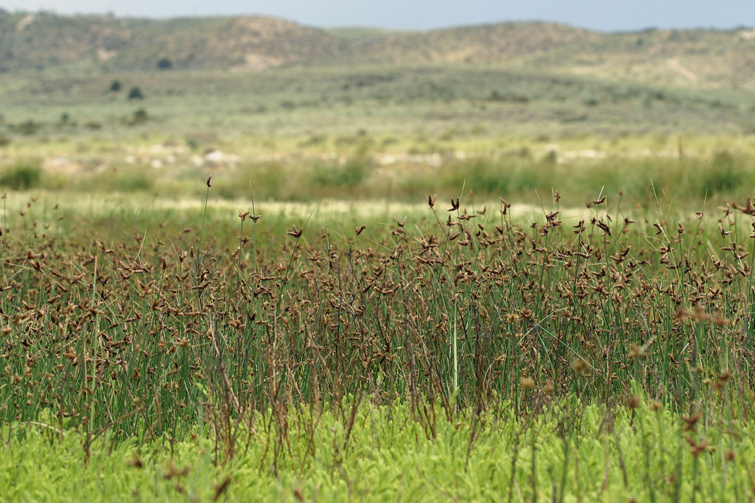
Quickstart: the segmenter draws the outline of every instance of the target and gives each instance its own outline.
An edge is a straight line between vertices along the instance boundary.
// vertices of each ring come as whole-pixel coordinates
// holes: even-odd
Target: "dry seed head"
[[[680,308],[675,312],[674,317],[682,322],[686,322],[689,318],[690,317],[690,313],[689,311],[685,309]]]
[[[698,308],[691,316],[692,320],[696,323],[698,323],[706,320],[710,318],[709,314],[705,312],[702,308]]]
[[[223,493],[227,490],[229,486],[232,478],[228,476],[220,483],[213,487],[215,491],[212,501],[217,501]]]
[[[650,404],[650,410],[655,411],[661,410],[662,406],[661,402],[656,401],[652,401]]]
[[[144,467],[143,463],[138,454],[134,453],[132,460],[128,461],[127,465],[138,469],[140,469]]]
[[[631,344],[630,350],[628,354],[628,358],[630,359],[634,359],[640,356],[641,354],[641,349],[638,345],[634,344]]]
[[[689,431],[694,429],[696,424],[702,417],[702,413],[699,409],[698,412],[692,416],[686,417],[688,416],[682,416],[682,420],[685,422],[684,431]]]
[[[303,232],[303,229],[299,230],[298,231],[295,224],[292,231],[287,231],[287,234],[295,238],[300,238]]]
[[[554,383],[550,380],[548,380],[544,388],[544,392],[549,395],[553,394],[555,390],[555,388]]]
[[[718,326],[725,326],[731,323],[731,321],[723,317],[720,312],[717,312],[715,316],[711,319],[712,323]]]
[[[533,389],[535,386],[534,380],[530,378],[526,377],[522,377],[520,380],[520,386],[526,389]]]
[[[577,358],[571,362],[571,367],[574,372],[582,376],[589,366],[588,362],[582,358]]]
[[[694,457],[698,457],[700,453],[701,453],[708,449],[709,440],[704,440],[698,444],[690,437],[688,436],[684,438],[687,441],[691,448],[692,453]]]
[[[639,406],[640,401],[638,396],[636,395],[632,395],[628,401],[627,405],[629,409],[637,409]]]

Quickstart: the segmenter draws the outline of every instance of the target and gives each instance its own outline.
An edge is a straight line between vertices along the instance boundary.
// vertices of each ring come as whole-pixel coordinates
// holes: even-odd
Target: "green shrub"
[[[36,134],[38,132],[42,125],[32,120],[29,120],[17,125],[13,128],[19,133],[23,135],[28,135],[28,136]]]
[[[129,100],[140,99],[144,99],[144,95],[140,88],[138,87],[132,87],[130,91],[129,90],[128,98]]]
[[[14,166],[0,174],[0,186],[8,187],[14,190],[26,190],[38,186],[41,180],[42,170],[38,161],[33,161],[28,160],[17,162]]]
[[[322,165],[316,165],[313,174],[313,182],[317,185],[324,187],[354,188],[360,184],[366,177],[368,170],[369,160],[365,155],[348,158],[344,164],[335,163]]]
[[[157,68],[163,70],[167,70],[172,69],[173,65],[170,59],[166,57],[162,57],[157,63]]]
[[[152,190],[155,184],[155,177],[147,167],[129,166],[128,167],[116,168],[100,173],[87,176],[78,179],[73,186],[74,189],[95,192],[102,192],[106,193],[117,192],[131,193],[140,192],[144,192]]]
[[[442,178],[443,186],[450,189],[464,186],[480,194],[505,194],[509,191],[511,179],[511,166],[507,166],[485,157],[477,157],[450,163],[443,169],[447,172]]]
[[[732,192],[741,184],[743,175],[742,167],[738,165],[734,156],[729,151],[719,151],[714,154],[712,161],[707,163],[709,165],[705,170],[702,180],[703,180],[700,192],[702,196],[707,192],[714,194]]]
[[[132,116],[126,119],[126,123],[129,125],[138,125],[143,124],[147,121],[149,117],[147,111],[144,109],[139,109],[134,112]]]

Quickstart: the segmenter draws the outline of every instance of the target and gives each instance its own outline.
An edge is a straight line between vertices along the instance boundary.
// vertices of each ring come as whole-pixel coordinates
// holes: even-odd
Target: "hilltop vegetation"
[[[350,64],[409,65],[428,64],[501,65],[505,67],[555,71],[660,84],[755,89],[755,31],[745,28],[727,31],[713,30],[648,30],[630,33],[601,33],[553,23],[506,23],[426,31],[402,32],[363,28],[317,29],[282,20],[257,16],[154,20],[100,16],[59,16],[48,13],[0,14],[0,68],[5,70],[69,68],[109,71],[158,70],[158,62],[166,57],[172,69],[257,70],[296,64],[312,66]]]
[[[163,20],[122,19],[111,16],[61,16],[45,13],[0,15],[0,66],[6,70],[63,68],[76,69],[98,68],[107,71],[158,70],[158,62],[166,57],[174,69],[245,69],[258,70],[336,53],[342,50],[343,42],[319,29],[303,27],[286,21],[256,16],[220,18],[187,18]]]

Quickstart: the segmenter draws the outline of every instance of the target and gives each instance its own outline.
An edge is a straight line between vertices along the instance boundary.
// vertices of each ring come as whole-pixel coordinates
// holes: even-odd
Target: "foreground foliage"
[[[314,232],[309,217],[269,217],[253,208],[217,221],[211,212],[179,213],[155,209],[132,213],[123,208],[74,210],[29,197],[3,220],[0,350],[0,411],[6,462],[15,467],[4,483],[11,491],[56,491],[74,465],[90,467],[82,490],[121,495],[130,490],[170,498],[178,477],[182,491],[205,498],[229,475],[240,497],[252,491],[275,496],[290,490],[325,499],[363,495],[390,500],[448,494],[491,500],[503,493],[522,500],[629,495],[644,498],[742,500],[751,484],[753,393],[753,299],[751,238],[755,213],[750,203],[680,218],[670,210],[636,216],[602,196],[589,203],[587,212],[562,211],[555,191],[551,208],[530,222],[512,217],[510,205],[469,209],[456,198],[447,207],[431,196],[424,216],[395,220],[381,231],[373,221]],[[144,471],[117,472],[138,448],[140,458],[156,460]],[[181,468],[164,467],[171,453],[175,463],[194,465],[198,475],[181,483]],[[58,451],[71,453],[71,463],[53,463]],[[167,469],[171,484],[155,481]]]
[[[406,406],[378,407],[350,402],[313,418],[310,410],[298,409],[289,417],[283,450],[276,443],[277,427],[261,416],[238,433],[243,443],[234,459],[218,466],[212,432],[198,430],[179,441],[136,439],[116,443],[108,436],[93,442],[89,459],[82,448],[85,435],[69,430],[64,433],[42,423],[7,426],[3,432],[4,446],[0,447],[0,501],[294,501],[437,501],[445,499],[471,501],[690,501],[750,501],[754,494],[752,460],[755,455],[754,430],[719,421],[715,411],[693,423],[667,411],[638,401],[638,409],[585,406],[573,397],[548,405],[543,415],[517,417],[507,403],[478,417],[466,410],[449,419],[433,405],[423,411],[433,417],[432,428],[423,427],[416,415],[424,413]]]

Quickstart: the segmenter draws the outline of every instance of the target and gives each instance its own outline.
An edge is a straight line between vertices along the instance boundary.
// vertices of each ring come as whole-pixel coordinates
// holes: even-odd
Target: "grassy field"
[[[753,497],[753,362],[752,207],[736,205],[695,213],[677,210],[661,199],[654,209],[642,209],[600,196],[583,209],[562,208],[559,197],[550,198],[544,208],[477,202],[465,195],[458,202],[429,198],[424,205],[382,204],[355,208],[348,203],[294,204],[223,200],[204,184],[204,198],[186,202],[133,196],[80,199],[56,192],[12,193],[3,200],[2,269],[3,278],[0,413],[3,418],[0,492],[6,500],[257,500],[473,500],[550,501],[750,501]]]
[[[0,501],[440,501],[755,501],[754,298],[755,99],[746,59],[739,76],[727,61],[752,45],[750,30],[597,34],[558,25],[516,24],[409,33],[362,29],[319,31],[265,18],[151,21],[16,15],[0,16],[0,46],[28,53],[31,59],[0,62],[0,238]],[[265,61],[246,60],[238,44],[254,27],[268,34]],[[92,57],[91,26],[113,29],[98,63]],[[45,39],[75,31],[54,53],[44,50]],[[136,29],[143,51],[114,46]],[[477,47],[463,63],[453,47]],[[188,57],[196,36],[208,52]],[[158,70],[153,61],[168,55],[175,66]],[[168,54],[168,27],[178,38]],[[234,68],[239,61],[268,69]]]
[[[420,67],[364,65],[352,67],[289,67],[257,73],[209,72],[94,72],[73,76],[59,70],[39,73],[14,72],[0,84],[1,113],[0,132],[0,183],[8,188],[80,193],[136,193],[176,199],[200,196],[202,179],[213,172],[217,195],[230,199],[255,197],[259,200],[306,201],[329,199],[389,200],[417,204],[430,192],[445,198],[472,190],[483,199],[502,197],[525,204],[538,204],[555,189],[563,192],[567,206],[580,206],[602,190],[616,199],[621,191],[632,204],[653,206],[658,194],[689,208],[706,199],[716,206],[730,200],[745,201],[755,177],[752,160],[755,150],[752,122],[753,96],[747,90],[673,87],[495,67],[439,65]],[[138,87],[145,98],[128,100],[129,89]],[[120,91],[110,91],[113,81],[120,82]]]

